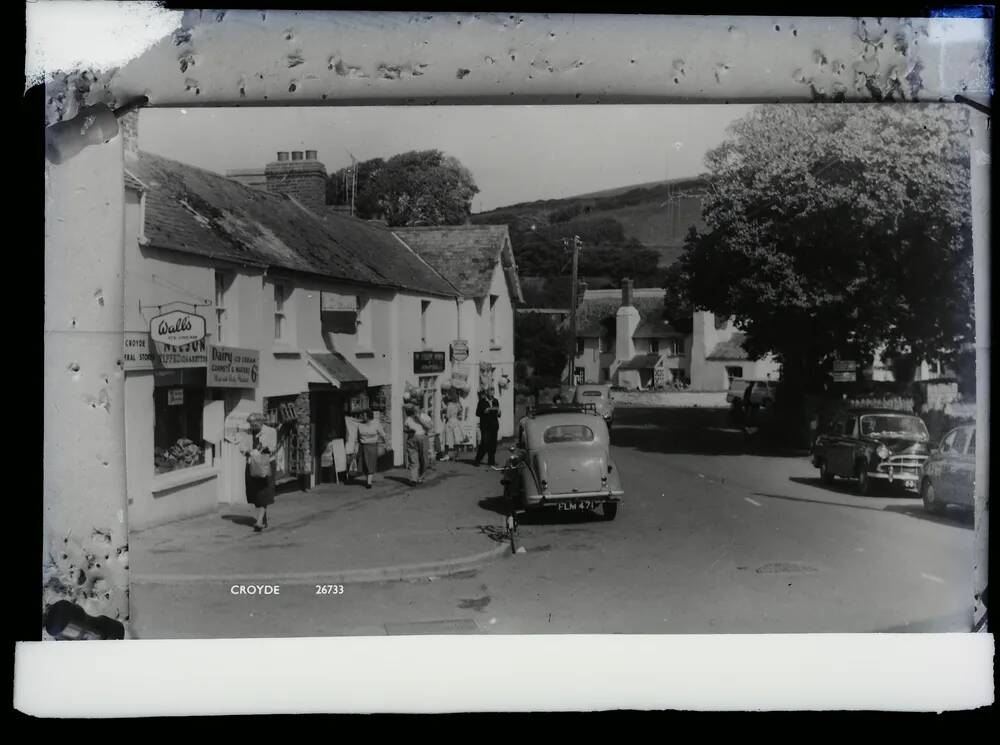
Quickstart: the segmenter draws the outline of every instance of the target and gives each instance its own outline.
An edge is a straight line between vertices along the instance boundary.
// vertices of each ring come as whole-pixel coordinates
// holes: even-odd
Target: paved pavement
[[[438,462],[421,486],[411,487],[402,468],[380,475],[370,491],[359,484],[324,485],[309,491],[280,495],[268,511],[269,527],[261,533],[253,532],[254,510],[250,504],[222,505],[216,512],[133,533],[130,537],[132,583],[155,584],[226,580],[308,582],[350,582],[450,572],[495,556],[510,544],[502,541],[503,516],[482,510],[477,502],[499,490],[499,473],[471,465],[467,456],[458,462]]]
[[[852,494],[850,481],[823,485],[804,454],[770,452],[748,446],[741,432],[728,424],[724,410],[626,409],[616,416],[613,451],[626,488],[626,500],[612,523],[584,513],[561,513],[523,521],[519,533],[526,554],[510,554],[455,575],[398,582],[349,584],[335,597],[317,595],[313,586],[282,586],[281,598],[233,598],[220,582],[132,586],[133,611],[139,636],[168,638],[443,633],[763,633],[939,631],[968,631],[972,605],[972,519],[962,514],[926,516],[916,498],[889,492],[865,498]],[[503,525],[494,472],[475,473],[476,494],[458,501],[472,512],[453,512],[455,526]],[[341,535],[348,512],[332,513],[328,536]],[[427,505],[448,499],[427,488]]]

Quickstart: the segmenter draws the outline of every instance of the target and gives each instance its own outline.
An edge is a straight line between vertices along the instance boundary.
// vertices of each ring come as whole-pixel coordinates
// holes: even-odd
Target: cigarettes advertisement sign
[[[256,388],[259,374],[259,354],[257,350],[210,345],[209,349],[206,381],[207,387],[236,388]]]
[[[123,366],[126,371],[137,370],[170,369],[205,367],[208,359],[206,339],[202,339],[182,346],[171,346],[151,341],[150,332],[125,332],[123,350]]]

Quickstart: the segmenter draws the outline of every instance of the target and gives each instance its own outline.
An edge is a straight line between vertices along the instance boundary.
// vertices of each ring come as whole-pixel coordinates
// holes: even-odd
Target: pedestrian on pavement
[[[435,467],[436,456],[435,447],[436,438],[435,433],[435,423],[426,410],[420,410],[418,414],[418,421],[424,429],[425,435],[424,444],[424,448],[421,452],[421,470],[423,474]]]
[[[260,413],[253,413],[248,416],[249,433],[240,445],[240,451],[246,457],[245,481],[247,501],[256,508],[255,517],[254,532],[260,532],[267,527],[267,507],[275,502],[275,452],[277,448],[277,430],[264,424],[264,416]]]
[[[404,431],[406,439],[405,448],[405,456],[406,464],[409,474],[411,486],[415,486],[423,480],[423,474],[421,468],[422,458],[421,454],[425,448],[425,431],[418,419],[416,406],[409,404],[405,408],[406,417],[404,421]]]
[[[480,393],[480,398],[476,413],[479,419],[481,436],[474,465],[479,466],[485,454],[489,466],[495,466],[495,454],[497,446],[497,436],[499,427],[500,407],[499,402],[490,391],[483,389]]]
[[[444,414],[445,418],[445,460],[457,458],[458,448],[465,443],[466,437],[460,418],[461,408],[457,394],[452,392],[447,396]]]
[[[373,476],[377,473],[378,447],[380,443],[387,446],[388,441],[380,422],[375,421],[373,412],[369,411],[362,422],[358,426],[358,445],[359,470],[363,473],[365,480],[365,487],[369,490],[372,486]]]

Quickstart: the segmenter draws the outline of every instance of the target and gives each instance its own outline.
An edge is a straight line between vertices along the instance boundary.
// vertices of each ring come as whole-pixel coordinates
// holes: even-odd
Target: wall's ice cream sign
[[[256,388],[259,370],[259,352],[255,350],[230,347],[214,346],[209,346],[207,376],[206,383],[208,387],[249,388]]]
[[[150,321],[150,335],[154,343],[175,347],[187,346],[204,339],[206,335],[206,322],[203,317],[184,311],[172,311],[156,316]]]

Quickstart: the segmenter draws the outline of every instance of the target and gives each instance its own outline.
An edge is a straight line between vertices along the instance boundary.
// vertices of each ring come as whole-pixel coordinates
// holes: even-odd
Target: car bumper
[[[605,490],[590,492],[576,492],[569,494],[548,495],[528,497],[525,504],[530,507],[540,507],[580,501],[588,501],[601,503],[606,502],[621,502],[625,492],[621,490]]]
[[[900,472],[887,472],[879,471],[875,472],[869,471],[868,474],[869,478],[876,479],[892,484],[898,484],[902,486],[907,490],[915,492],[919,490],[920,477],[920,473]]]

